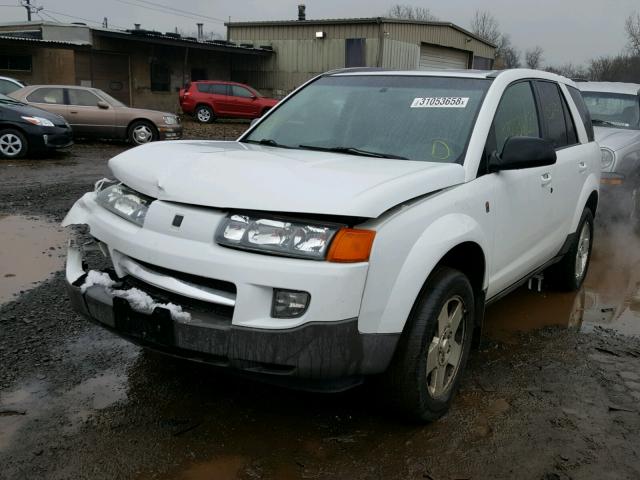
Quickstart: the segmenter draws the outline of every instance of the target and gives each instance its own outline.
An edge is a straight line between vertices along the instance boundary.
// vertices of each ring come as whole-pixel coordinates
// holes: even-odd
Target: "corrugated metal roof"
[[[87,42],[57,41],[59,40],[46,40],[28,37],[24,37],[7,35],[0,35],[0,40],[17,41],[17,42],[33,44],[45,44],[55,46],[55,45],[64,46],[71,46],[78,47],[91,46],[91,44]]]
[[[440,26],[452,28],[491,47],[497,47],[496,45],[451,22],[433,21],[424,21],[382,17],[363,17],[361,18],[314,19],[298,20],[264,21],[242,22],[228,22],[224,25],[230,28],[237,27],[252,27],[275,26],[292,26],[315,25],[349,24],[374,23],[396,23],[420,25],[431,26]]]

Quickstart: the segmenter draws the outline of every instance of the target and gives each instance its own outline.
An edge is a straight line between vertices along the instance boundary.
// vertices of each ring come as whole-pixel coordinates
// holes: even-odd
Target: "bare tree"
[[[628,16],[625,22],[625,29],[628,39],[628,47],[633,55],[640,55],[640,13],[635,13]]]
[[[528,68],[535,69],[539,69],[542,63],[544,50],[540,46],[536,46],[532,48],[525,51],[525,63]]]
[[[434,21],[438,18],[432,14],[429,8],[412,6],[405,4],[395,4],[388,10],[386,15],[391,18],[395,18],[422,21]]]
[[[493,44],[499,46],[502,35],[499,28],[499,23],[491,13],[487,11],[476,10],[473,18],[471,22],[471,29],[472,33]]]

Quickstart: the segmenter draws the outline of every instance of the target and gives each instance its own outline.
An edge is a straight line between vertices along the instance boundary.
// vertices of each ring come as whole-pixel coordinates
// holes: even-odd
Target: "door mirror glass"
[[[101,109],[107,109],[109,108],[109,104],[106,102],[102,100],[101,100],[97,102],[97,106]]]
[[[497,172],[503,170],[513,170],[538,167],[551,165],[556,162],[556,152],[551,142],[537,137],[514,136],[507,139],[501,154],[493,153],[489,161],[489,168],[490,172]]]

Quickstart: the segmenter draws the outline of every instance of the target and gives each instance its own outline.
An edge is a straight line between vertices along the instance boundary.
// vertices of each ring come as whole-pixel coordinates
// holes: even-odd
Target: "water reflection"
[[[640,336],[640,239],[631,229],[621,225],[605,227],[598,231],[589,272],[582,289],[578,292],[563,293],[546,290],[540,293],[522,288],[491,306],[487,309],[485,333],[491,338],[501,341],[509,342],[514,341],[517,332],[524,332],[551,326],[559,326],[584,331],[591,331],[598,326],[614,330],[622,334]]]

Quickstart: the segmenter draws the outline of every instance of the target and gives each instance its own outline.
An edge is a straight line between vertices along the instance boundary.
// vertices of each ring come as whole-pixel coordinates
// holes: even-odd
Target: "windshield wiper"
[[[592,123],[595,125],[616,127],[621,128],[622,126],[623,125],[617,123],[600,119],[594,119],[596,118],[592,119]]]
[[[298,147],[302,149],[340,153],[370,157],[393,159],[408,160],[408,158],[401,156],[392,154],[370,151],[353,147],[327,147],[308,145],[299,145]]]
[[[249,143],[263,145],[275,147],[286,148],[290,149],[294,147],[280,144],[274,140],[272,139],[262,138],[264,139],[258,140],[244,140],[244,142]]]

